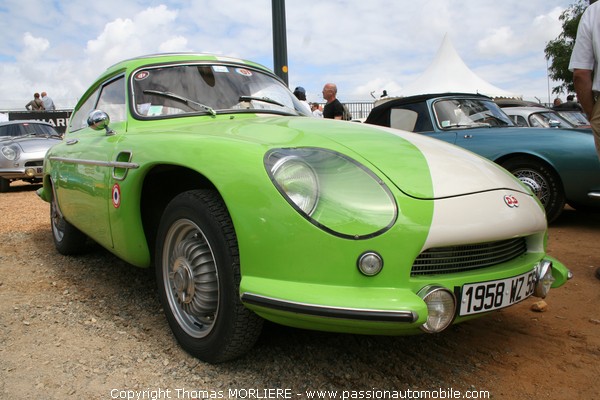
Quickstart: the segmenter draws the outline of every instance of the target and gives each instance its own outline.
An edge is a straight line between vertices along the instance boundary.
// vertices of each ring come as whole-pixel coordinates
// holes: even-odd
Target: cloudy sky
[[[398,95],[428,67],[446,34],[466,64],[479,76],[499,88],[522,95],[526,99],[547,102],[553,82],[548,82],[544,46],[561,33],[560,13],[577,0],[308,0],[286,0],[286,12],[289,83],[291,89],[299,85],[306,88],[309,101],[320,101],[323,83],[336,82],[339,88],[338,97],[343,101],[371,100],[371,91],[379,95],[384,88],[391,95]],[[99,73],[119,60],[149,53],[179,51],[209,52],[249,59],[273,68],[271,0],[101,0],[1,0],[0,5],[0,110],[22,110],[34,92],[47,91],[60,109],[72,107],[86,88]]]

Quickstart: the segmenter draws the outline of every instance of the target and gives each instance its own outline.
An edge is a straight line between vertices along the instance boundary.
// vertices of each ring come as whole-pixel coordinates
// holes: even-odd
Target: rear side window
[[[397,128],[414,132],[424,132],[433,131],[433,125],[430,119],[426,103],[422,102],[418,102],[416,103],[406,104],[391,110],[390,120],[390,124],[393,123],[399,127]]]

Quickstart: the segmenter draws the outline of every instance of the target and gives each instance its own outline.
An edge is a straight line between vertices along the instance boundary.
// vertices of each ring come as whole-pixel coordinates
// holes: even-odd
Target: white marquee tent
[[[403,88],[402,92],[402,96],[409,96],[421,94],[454,92],[483,94],[495,98],[517,98],[521,100],[522,96],[506,91],[495,86],[482,79],[473,72],[463,61],[456,51],[447,35],[446,35],[437,53],[435,58],[428,68],[415,81]]]

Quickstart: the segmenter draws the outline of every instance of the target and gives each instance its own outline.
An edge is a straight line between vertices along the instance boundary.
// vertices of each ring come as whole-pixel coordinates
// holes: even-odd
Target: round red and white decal
[[[515,208],[519,206],[519,203],[517,199],[514,195],[505,195],[504,197],[504,201],[508,207],[513,208]]]
[[[113,205],[115,208],[119,208],[121,200],[121,193],[119,184],[115,183],[113,186],[112,191],[112,199]]]

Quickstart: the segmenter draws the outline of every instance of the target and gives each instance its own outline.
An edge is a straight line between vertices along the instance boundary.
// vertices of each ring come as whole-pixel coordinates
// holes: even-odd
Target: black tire
[[[546,164],[538,160],[527,157],[517,157],[503,162],[502,166],[510,172],[533,191],[540,201],[545,210],[548,223],[554,221],[562,212],[564,208],[566,200],[561,180],[555,171]]]
[[[240,300],[239,287],[241,276],[240,272],[238,244],[233,225],[224,203],[216,192],[208,190],[195,190],[181,193],[169,203],[161,219],[157,235],[155,265],[159,296],[169,324],[176,338],[184,350],[201,360],[212,363],[225,362],[242,356],[254,345],[261,331],[263,320],[251,311],[244,307]]]
[[[0,177],[0,193],[3,193],[8,191],[10,186],[10,180]]]
[[[75,255],[84,253],[86,249],[87,236],[64,219],[59,211],[55,197],[53,195],[50,207],[50,213],[51,227],[54,243],[57,250],[60,254],[67,255]]]

